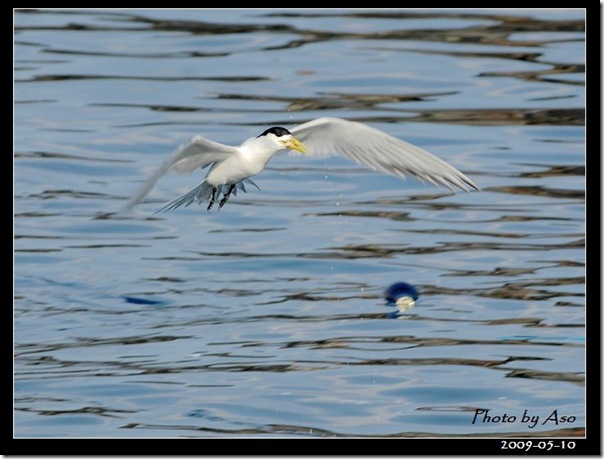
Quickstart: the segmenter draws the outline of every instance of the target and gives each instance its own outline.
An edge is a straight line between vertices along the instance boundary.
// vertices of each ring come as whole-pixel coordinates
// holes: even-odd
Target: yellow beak
[[[308,150],[306,146],[303,143],[292,136],[289,141],[287,141],[284,145],[289,148],[300,152],[304,154],[308,154]]]

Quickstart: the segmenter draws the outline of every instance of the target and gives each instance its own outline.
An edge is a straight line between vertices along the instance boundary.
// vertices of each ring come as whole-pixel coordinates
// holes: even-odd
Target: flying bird
[[[210,168],[202,182],[184,194],[164,204],[156,212],[163,212],[194,203],[209,202],[206,210],[210,211],[217,201],[219,209],[239,190],[246,192],[245,184],[257,186],[250,178],[263,171],[270,160],[276,153],[289,149],[310,156],[319,156],[339,155],[374,170],[401,178],[410,175],[423,182],[428,182],[436,186],[443,185],[455,192],[455,187],[465,191],[480,190],[475,183],[455,168],[429,152],[363,123],[336,118],[323,117],[299,125],[290,130],[282,127],[270,127],[257,137],[248,139],[239,146],[230,146],[215,142],[198,135],[172,153],[156,171],[147,179],[139,190],[123,207],[123,211],[129,210],[142,200],[166,172],[173,171],[183,174],[189,174],[199,168]]]

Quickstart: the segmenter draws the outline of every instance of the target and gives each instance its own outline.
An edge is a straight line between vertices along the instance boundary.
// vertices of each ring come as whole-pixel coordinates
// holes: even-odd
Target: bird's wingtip
[[[469,179],[463,181],[471,188],[465,188],[465,191],[469,193],[473,191],[477,191],[481,193],[482,189],[472,181]]]

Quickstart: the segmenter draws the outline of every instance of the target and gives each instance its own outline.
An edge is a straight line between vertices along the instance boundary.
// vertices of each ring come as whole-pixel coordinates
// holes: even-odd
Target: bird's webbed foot
[[[213,206],[215,202],[217,192],[217,188],[215,187],[212,188],[212,193],[211,195],[209,204],[207,208],[207,211],[210,211]],[[219,206],[222,207],[222,206],[223,205]]]
[[[223,207],[226,203],[228,200],[231,194],[235,189],[236,187],[235,185],[231,185],[228,190],[226,194],[224,194],[219,204],[219,209]]]

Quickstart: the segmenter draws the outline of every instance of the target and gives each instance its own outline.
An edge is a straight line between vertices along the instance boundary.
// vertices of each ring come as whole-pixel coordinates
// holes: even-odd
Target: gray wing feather
[[[127,212],[142,200],[152,189],[158,180],[166,173],[171,170],[183,174],[188,174],[200,167],[205,167],[213,163],[222,161],[238,150],[233,147],[208,140],[201,136],[195,136],[187,143],[181,146],[171,154],[143,184],[136,194],[132,196],[122,208],[121,213]]]
[[[418,147],[362,123],[335,118],[319,118],[297,126],[291,130],[292,134],[306,145],[310,156],[319,156],[338,155],[349,159],[374,170],[403,178],[408,174],[422,181],[426,181],[436,186],[443,185],[452,190],[458,187],[466,192],[472,188],[479,190],[478,186],[462,173],[434,155]]]

